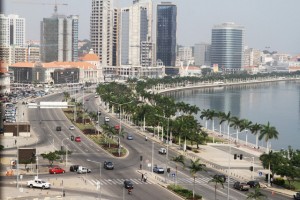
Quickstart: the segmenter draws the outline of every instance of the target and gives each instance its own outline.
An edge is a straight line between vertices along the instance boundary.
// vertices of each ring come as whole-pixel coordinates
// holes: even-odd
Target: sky
[[[232,22],[245,27],[245,45],[252,48],[263,50],[267,47],[271,51],[276,51],[293,55],[300,54],[300,28],[299,24],[300,16],[300,0],[162,0],[177,4],[177,18],[178,22],[177,27],[177,43],[180,45],[191,46],[197,43],[204,42],[211,43],[211,30],[213,26],[227,22]],[[39,40],[40,30],[40,22],[44,18],[50,17],[54,11],[54,5],[55,0],[1,0],[4,14],[16,14],[26,19],[26,40]],[[89,21],[91,10],[91,4],[92,0],[56,0],[58,4],[69,4],[67,5],[58,5],[58,12],[67,15],[79,15],[79,39],[89,39]],[[115,0],[115,5],[119,7],[124,7],[132,4],[132,0]],[[162,2],[157,0],[153,0],[153,9],[155,10],[156,4]]]

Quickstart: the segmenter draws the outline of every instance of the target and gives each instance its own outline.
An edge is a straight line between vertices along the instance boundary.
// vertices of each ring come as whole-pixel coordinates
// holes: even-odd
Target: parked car
[[[70,166],[70,171],[73,172],[77,172],[79,165],[74,165]]]
[[[233,186],[233,188],[238,189],[236,190],[247,191],[250,189],[250,186],[245,183],[241,182],[243,183],[239,182],[235,182]]]
[[[226,176],[222,174],[216,174],[212,177],[215,178],[217,178],[223,180],[223,182],[226,182]]]
[[[131,135],[127,135],[127,140],[133,140],[133,136]]]
[[[298,192],[294,195],[294,199],[296,200],[300,200],[300,192]]]
[[[107,169],[113,170],[114,168],[114,164],[110,161],[104,161],[104,168]]]
[[[86,173],[90,173],[91,171],[91,169],[81,166],[79,166],[77,172],[77,173],[81,174]]]
[[[250,181],[248,181],[247,184],[248,186],[249,184],[250,188],[260,188],[260,185],[258,181],[254,180]]]
[[[74,130],[76,128],[74,127],[76,126],[72,125],[70,127],[69,125],[69,130]]]
[[[160,154],[166,154],[167,152],[168,151],[164,148],[160,148],[158,152]]]
[[[50,168],[49,171],[50,174],[54,174],[65,173],[65,170],[59,167],[52,167],[54,168]]]
[[[76,137],[75,138],[76,143],[77,142],[81,142],[81,138],[78,136]]]
[[[51,185],[50,183],[40,179],[37,179],[33,180],[27,181],[27,186],[31,188],[35,187],[44,189],[48,188],[48,190],[51,186]]]
[[[164,168],[156,166],[153,167],[153,172],[160,174],[164,174]]]
[[[124,187],[127,189],[133,189],[133,183],[129,180],[125,180],[124,183]]]

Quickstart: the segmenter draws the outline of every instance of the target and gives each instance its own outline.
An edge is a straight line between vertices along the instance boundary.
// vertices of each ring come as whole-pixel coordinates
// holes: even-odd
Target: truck
[[[27,186],[31,188],[36,187],[36,188],[49,189],[51,186],[51,184],[43,180],[39,179],[37,179],[33,180],[27,181]]]

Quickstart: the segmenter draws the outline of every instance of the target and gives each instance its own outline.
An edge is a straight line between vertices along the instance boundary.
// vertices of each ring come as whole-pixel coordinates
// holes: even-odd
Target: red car
[[[50,168],[49,171],[50,174],[54,174],[65,173],[65,170],[59,167],[52,167],[54,168]]]
[[[115,125],[115,129],[118,130],[120,129],[120,125]]]
[[[76,137],[75,138],[76,143],[77,142],[81,142],[81,138],[78,136]]]

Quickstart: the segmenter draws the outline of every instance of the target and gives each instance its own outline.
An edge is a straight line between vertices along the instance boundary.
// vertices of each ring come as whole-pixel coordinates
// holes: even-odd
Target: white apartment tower
[[[132,6],[125,8],[121,8],[120,42],[120,65],[145,66],[152,66],[155,59],[155,50],[154,45],[152,41],[152,0],[134,0]]]
[[[112,4],[113,0],[92,0],[92,10],[90,20],[90,36],[91,44],[92,48],[94,51],[99,57],[101,62],[104,66],[108,65],[112,65],[113,51],[113,43],[112,45],[113,39],[113,13]]]
[[[24,47],[25,45],[25,18],[21,18],[17,15],[13,15],[13,14],[7,16],[7,18],[4,14],[0,14],[0,28],[1,26],[0,33],[0,45],[3,47],[15,46],[18,47]]]

